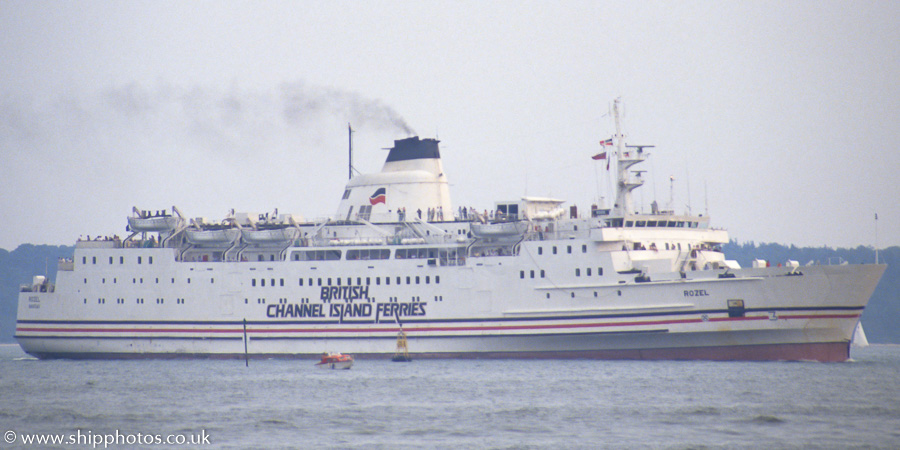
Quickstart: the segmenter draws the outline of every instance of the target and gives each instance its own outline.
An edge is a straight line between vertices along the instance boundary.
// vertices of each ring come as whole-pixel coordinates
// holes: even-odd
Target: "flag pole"
[[[875,224],[875,264],[879,264],[878,245],[878,218],[877,211],[874,216]]]

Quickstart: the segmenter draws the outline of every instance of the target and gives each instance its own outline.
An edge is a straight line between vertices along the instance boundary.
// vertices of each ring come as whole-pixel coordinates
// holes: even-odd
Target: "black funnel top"
[[[395,140],[395,144],[389,153],[386,162],[420,159],[440,159],[439,149],[438,145],[439,141],[435,139],[424,139],[420,140],[418,136],[408,138],[399,140]]]

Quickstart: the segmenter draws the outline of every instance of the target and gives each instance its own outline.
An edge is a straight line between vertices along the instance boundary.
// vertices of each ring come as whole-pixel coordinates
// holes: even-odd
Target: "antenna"
[[[687,201],[688,199],[687,208],[687,215],[691,215],[692,214],[691,207],[691,198],[690,183],[689,168],[686,168],[686,173],[687,195]]]
[[[675,177],[672,175],[670,175],[670,195],[669,204],[667,209],[670,211],[674,212],[675,205],[674,204],[674,185]]]
[[[349,158],[348,165],[348,179],[352,179],[354,167],[353,169],[353,159],[352,138],[353,130],[350,123],[348,123],[348,139],[349,155],[348,160]]]
[[[708,197],[707,182],[708,181],[704,180],[704,204],[705,210],[704,214],[708,217],[709,216],[708,209]]]

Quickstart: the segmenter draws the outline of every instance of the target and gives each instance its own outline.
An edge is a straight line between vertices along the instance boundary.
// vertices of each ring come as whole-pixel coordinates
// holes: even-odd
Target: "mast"
[[[614,210],[616,215],[623,216],[634,213],[634,206],[631,191],[643,185],[644,181],[640,171],[636,172],[633,178],[629,172],[630,167],[644,161],[648,155],[643,149],[655,147],[648,145],[641,145],[629,146],[625,144],[625,137],[621,129],[620,106],[621,99],[616,99],[613,104],[613,114],[615,122],[616,132],[615,136],[617,147],[616,153],[617,159],[617,196]]]

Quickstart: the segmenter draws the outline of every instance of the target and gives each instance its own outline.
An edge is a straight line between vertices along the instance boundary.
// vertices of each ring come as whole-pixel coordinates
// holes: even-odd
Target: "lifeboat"
[[[352,356],[339,353],[325,353],[322,357],[321,361],[316,364],[317,368],[325,369],[344,370],[349,370],[353,364],[353,360]]]
[[[128,222],[131,232],[165,232],[175,230],[183,220],[181,218],[169,215],[164,216],[142,217],[128,217]]]
[[[295,240],[298,236],[298,230],[293,227],[284,226],[276,228],[261,228],[255,229],[245,228],[241,230],[242,238],[246,243],[260,245],[285,245]]]
[[[486,224],[474,223],[471,224],[472,233],[476,236],[481,237],[503,237],[520,235],[524,234],[528,227],[528,221],[518,221],[516,222],[502,222]]]
[[[204,246],[223,245],[231,244],[240,237],[241,233],[240,229],[234,228],[208,229],[192,229],[185,230],[185,239],[191,244]]]

